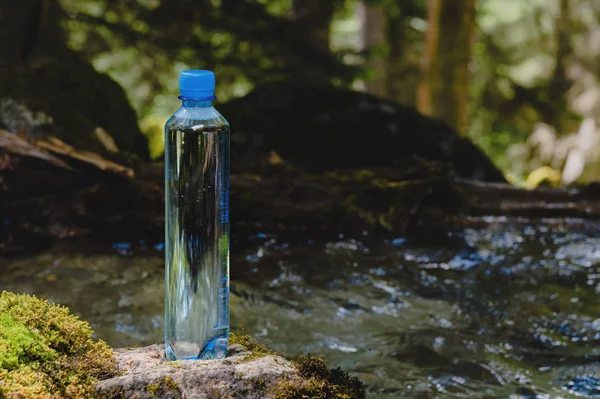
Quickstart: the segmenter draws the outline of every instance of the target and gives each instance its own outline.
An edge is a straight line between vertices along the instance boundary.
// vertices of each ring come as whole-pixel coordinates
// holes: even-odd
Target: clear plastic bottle
[[[182,106],[167,122],[165,128],[165,205],[166,209],[165,226],[165,347],[167,360],[198,359],[218,359],[226,357],[229,328],[229,124],[212,105],[214,98],[215,76],[211,71],[191,70],[181,72],[179,82]]]

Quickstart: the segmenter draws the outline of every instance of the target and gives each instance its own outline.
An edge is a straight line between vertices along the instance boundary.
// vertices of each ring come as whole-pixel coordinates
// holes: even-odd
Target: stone
[[[163,344],[140,348],[115,350],[119,370],[122,375],[101,381],[97,385],[99,397],[144,398],[196,398],[200,399],[229,398],[261,399],[268,397],[269,387],[273,387],[283,380],[292,381],[301,379],[292,362],[276,355],[256,357],[241,344],[230,345],[228,356],[222,360],[190,361],[180,361],[170,362],[165,359]]]
[[[365,399],[365,390],[361,381],[339,369],[328,369],[323,360],[309,355],[290,360],[275,354],[259,342],[252,341],[248,335],[231,334],[228,355],[224,360],[184,361],[170,362],[166,360],[163,345],[154,345],[142,348],[116,350],[118,376],[98,382],[96,386],[98,398],[187,398],[208,399],[231,398],[258,399],[295,399],[310,398],[333,399]]]
[[[204,361],[166,361],[163,345],[152,345],[148,347],[113,350],[102,341],[91,339],[93,332],[89,324],[70,314],[69,309],[33,296],[2,292],[0,296],[0,399],[58,398],[200,398],[299,399],[303,398],[342,399],[364,399],[365,391],[361,380],[338,369],[328,369],[322,359],[308,355],[289,360],[277,355],[259,342],[253,341],[249,335],[230,334],[228,353],[225,359]]]
[[[391,102],[368,94],[331,86],[315,85],[306,82],[298,83],[282,81],[259,86],[246,96],[217,106],[230,122],[232,127],[232,171],[247,170],[252,161],[267,158],[273,151],[299,171],[314,173],[336,170],[353,169],[393,168],[397,171],[409,170],[419,160],[447,164],[449,174],[457,177],[484,181],[505,182],[504,176],[479,148],[441,121],[420,114],[416,109]]]

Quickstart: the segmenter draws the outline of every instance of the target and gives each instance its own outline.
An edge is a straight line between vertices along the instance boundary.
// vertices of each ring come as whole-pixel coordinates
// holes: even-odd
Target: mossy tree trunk
[[[423,61],[422,81],[418,90],[418,108],[422,113],[440,118],[460,132],[464,133],[468,124],[468,111],[467,107],[469,87],[469,65],[471,58],[476,13],[475,8],[477,0],[428,0],[428,27],[425,40],[425,50]]]

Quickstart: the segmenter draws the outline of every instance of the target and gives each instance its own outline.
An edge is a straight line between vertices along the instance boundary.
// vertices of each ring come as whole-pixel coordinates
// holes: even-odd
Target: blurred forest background
[[[214,70],[218,76],[218,102],[243,96],[259,84],[282,78],[328,81],[338,86],[350,87],[418,108],[422,113],[440,118],[483,149],[513,184],[535,186],[543,181],[555,185],[594,181],[600,173],[600,145],[598,123],[600,119],[600,2],[593,0],[174,0],[138,0],[118,1],[96,0],[26,0],[3,6],[4,46],[24,49],[30,36],[43,25],[59,20],[66,52],[76,52],[121,85],[138,116],[141,129],[149,139],[152,157],[159,157],[162,150],[162,124],[178,106],[177,79],[179,71],[190,68]],[[30,19],[31,25],[19,23],[18,13],[38,13],[43,17]],[[42,40],[51,41],[48,32]]]

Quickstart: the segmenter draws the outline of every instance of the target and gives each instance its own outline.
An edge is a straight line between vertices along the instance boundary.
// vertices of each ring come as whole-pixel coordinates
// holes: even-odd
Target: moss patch
[[[156,383],[158,384],[153,384],[146,386],[146,390],[150,396],[155,396],[157,392],[158,392],[160,388],[160,384]]]
[[[0,296],[0,391],[14,393],[23,398],[60,398],[64,397],[79,398],[88,398],[93,396],[95,382],[99,379],[109,377],[115,373],[116,365],[113,352],[103,341],[92,341],[92,331],[89,324],[70,314],[67,308],[30,296],[3,292]]]
[[[259,342],[252,341],[250,335],[244,334],[239,334],[231,333],[229,337],[229,344],[239,344],[246,347],[251,353],[251,354],[245,357],[245,360],[251,360],[259,358],[266,356],[276,354],[269,349],[263,344]]]
[[[340,369],[328,369],[325,363],[322,359],[308,355],[299,357],[294,364],[300,375],[304,380],[300,381],[287,380],[282,382],[271,391],[274,399],[365,399],[365,391],[362,382],[356,377],[351,376]]]
[[[340,369],[329,369],[322,358],[306,355],[294,359],[289,358],[298,372],[300,378],[286,379],[271,387],[266,386],[264,379],[255,379],[250,381],[255,389],[267,391],[269,398],[278,399],[364,399],[366,394],[362,382],[356,377],[350,375]],[[230,336],[230,344],[239,344],[244,346],[253,353],[246,357],[245,361],[276,354],[260,342],[252,341],[249,334],[232,334]]]
[[[180,389],[176,382],[169,377],[167,375],[164,379],[157,383],[146,386],[145,390],[151,397],[160,396],[167,391],[176,390]]]
[[[39,361],[43,362],[55,360],[57,354],[46,345],[43,342],[39,334],[18,322],[12,316],[5,314],[0,314],[0,369],[13,370],[19,368],[21,364]]]

